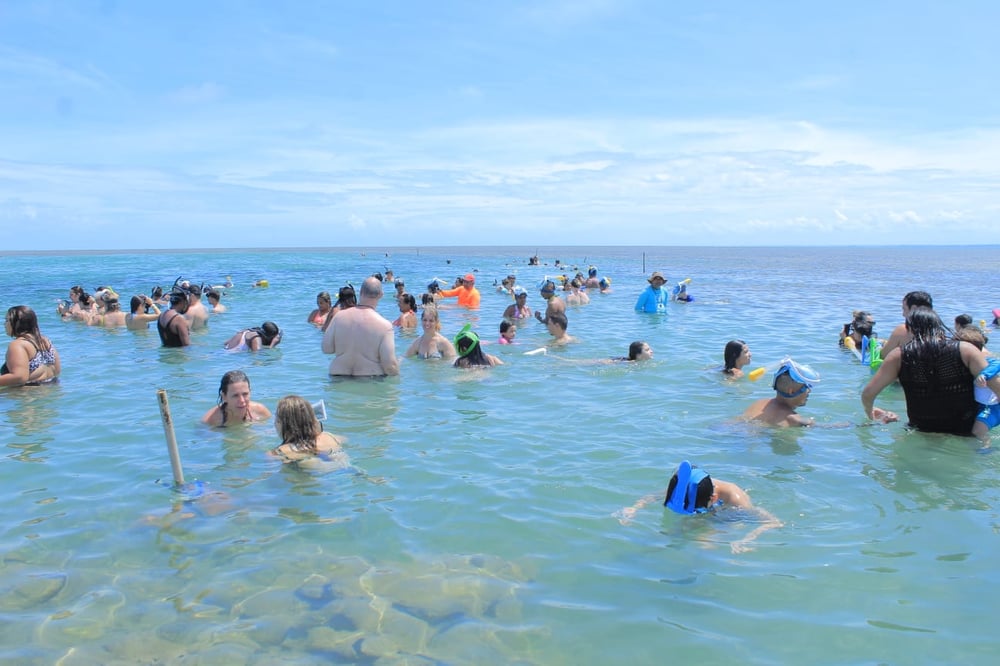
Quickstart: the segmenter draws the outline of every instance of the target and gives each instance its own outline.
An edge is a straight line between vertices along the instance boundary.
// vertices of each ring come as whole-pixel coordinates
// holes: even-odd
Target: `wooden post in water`
[[[644,251],[642,254],[642,272],[645,276],[646,272],[646,255]]]
[[[173,474],[173,478],[175,486],[181,486],[185,483],[171,415],[166,391],[160,388],[157,393],[164,430],[167,442],[167,446]]]

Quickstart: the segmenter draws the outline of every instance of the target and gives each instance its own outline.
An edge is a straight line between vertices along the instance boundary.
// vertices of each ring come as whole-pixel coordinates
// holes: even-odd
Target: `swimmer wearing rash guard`
[[[475,288],[475,276],[471,273],[464,275],[461,286],[439,292],[442,298],[457,297],[458,305],[471,309],[479,309],[481,297],[479,290]]]

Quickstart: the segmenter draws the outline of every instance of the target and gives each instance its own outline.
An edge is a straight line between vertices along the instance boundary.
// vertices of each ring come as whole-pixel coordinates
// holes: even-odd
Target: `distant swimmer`
[[[749,347],[743,340],[736,339],[728,342],[724,349],[724,367],[722,372],[731,378],[740,378],[744,376],[742,368],[750,364],[752,357]]]
[[[232,336],[222,345],[228,351],[256,351],[266,348],[275,348],[282,340],[282,331],[273,321],[266,321],[259,327],[250,328],[239,331]]]

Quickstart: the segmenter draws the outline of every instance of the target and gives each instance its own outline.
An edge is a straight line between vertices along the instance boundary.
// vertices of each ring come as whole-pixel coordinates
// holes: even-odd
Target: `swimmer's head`
[[[180,306],[186,307],[189,304],[187,291],[173,291],[170,296],[170,303],[171,307],[176,308]]]
[[[871,337],[873,331],[876,323],[873,316],[869,312],[860,310],[853,312],[853,319],[851,325],[852,329],[861,335]]]
[[[981,351],[988,342],[988,338],[978,326],[967,325],[956,330],[954,334],[954,339],[970,343],[974,345]]]
[[[596,277],[598,272],[598,270],[595,266],[591,265],[588,269],[588,276],[591,277]]]
[[[541,294],[546,299],[550,297],[555,294],[556,288],[554,281],[546,278],[541,281],[538,286]]]
[[[467,273],[462,279],[465,284],[470,285],[475,283],[475,278],[474,274],[470,273]]]
[[[790,357],[786,357],[774,375],[772,387],[780,396],[787,398],[794,398],[812,389],[820,380],[820,375],[809,366],[795,363]]]
[[[454,339],[455,348],[459,358],[467,356],[475,350],[480,344],[480,340],[477,334],[471,330],[471,324],[466,324],[456,335]]]
[[[513,289],[513,294],[515,298],[527,297],[527,291],[523,287],[519,286],[515,286]]]
[[[709,510],[712,497],[714,493],[714,484],[707,473],[696,467],[692,467],[688,461],[682,461],[677,470],[671,478],[665,496],[664,505],[676,513],[687,514],[701,513]]]
[[[602,277],[599,281],[599,284],[600,288],[605,289],[611,286],[611,279],[606,277]]]
[[[734,339],[727,343],[724,350],[724,366],[725,370],[731,370],[736,368],[736,363],[742,354],[746,344],[743,340]]]
[[[250,386],[250,381],[247,375],[242,370],[232,370],[223,375],[220,383],[219,392],[219,406],[225,405],[225,399],[230,385],[238,383],[246,383],[249,390]]]
[[[265,321],[260,328],[260,334],[262,339],[262,343],[266,346],[270,346],[276,339],[280,343],[281,335],[281,330],[273,321]]]

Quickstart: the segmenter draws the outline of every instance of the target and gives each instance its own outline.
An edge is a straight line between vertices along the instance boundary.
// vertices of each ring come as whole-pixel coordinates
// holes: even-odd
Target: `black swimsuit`
[[[173,316],[164,323],[163,318],[157,319],[157,328],[163,347],[183,347],[184,345],[178,333],[170,327],[170,323],[174,321],[180,314],[175,311]]]

